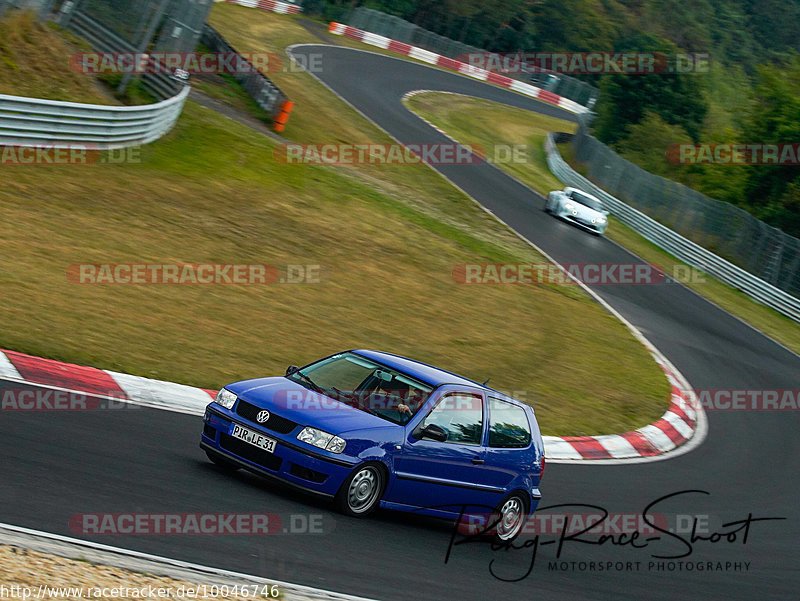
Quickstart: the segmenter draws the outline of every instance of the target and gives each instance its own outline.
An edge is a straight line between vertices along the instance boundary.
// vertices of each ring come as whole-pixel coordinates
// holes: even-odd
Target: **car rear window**
[[[520,448],[526,447],[530,444],[531,438],[530,427],[525,410],[517,405],[496,399],[490,398],[488,403],[490,424],[489,433],[489,447]]]

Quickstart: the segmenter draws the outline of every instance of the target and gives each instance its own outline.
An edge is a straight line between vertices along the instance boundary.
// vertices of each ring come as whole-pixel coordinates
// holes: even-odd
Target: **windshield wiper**
[[[314,382],[310,377],[303,373],[298,370],[291,375],[297,374],[301,379],[311,386],[314,391],[320,393],[325,394],[325,390]]]
[[[333,391],[335,396],[332,397],[340,401],[341,401],[343,397],[351,400],[355,400],[355,396],[351,393],[343,391],[334,386],[330,386],[329,390]]]

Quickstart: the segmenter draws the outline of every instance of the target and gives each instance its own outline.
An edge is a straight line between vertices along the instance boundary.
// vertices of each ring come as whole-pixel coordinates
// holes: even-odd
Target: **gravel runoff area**
[[[26,601],[58,599],[72,601],[91,599],[110,601],[181,599],[216,601],[262,600],[269,599],[284,601],[370,601],[365,599],[242,574],[238,574],[182,562],[50,535],[0,524],[0,600]]]

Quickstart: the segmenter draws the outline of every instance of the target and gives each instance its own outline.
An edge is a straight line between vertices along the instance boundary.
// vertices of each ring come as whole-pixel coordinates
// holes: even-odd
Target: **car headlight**
[[[227,409],[232,409],[237,400],[237,396],[235,394],[224,388],[220,390],[215,398],[215,402],[223,407]]]
[[[573,210],[574,209],[574,205],[571,203],[566,203],[565,206],[565,208],[569,210]]]
[[[601,224],[605,224],[607,221],[606,217],[602,216],[599,216],[597,219],[597,223]]]
[[[346,441],[339,437],[312,427],[305,427],[297,436],[297,440],[337,454],[343,452],[346,445]]]

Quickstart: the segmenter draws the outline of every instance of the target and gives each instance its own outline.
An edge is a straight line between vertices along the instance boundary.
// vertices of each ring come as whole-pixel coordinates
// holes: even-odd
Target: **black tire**
[[[365,517],[376,510],[383,495],[387,481],[385,473],[381,466],[375,463],[368,463],[359,466],[348,476],[340,488],[335,498],[335,505],[340,512],[353,517]]]
[[[240,466],[234,462],[229,460],[220,454],[209,450],[205,450],[206,454],[209,460],[217,466],[225,470],[230,471],[236,471],[240,469]]]
[[[499,544],[508,544],[517,538],[521,532],[527,520],[529,508],[528,500],[525,494],[519,491],[515,491],[508,495],[497,507],[492,515],[490,524],[494,525],[491,532],[492,541]]]

